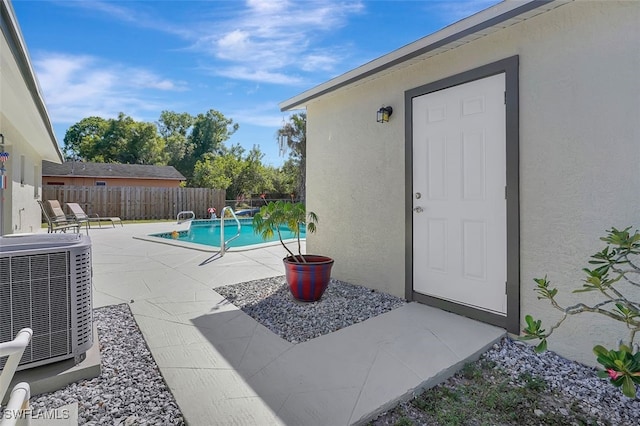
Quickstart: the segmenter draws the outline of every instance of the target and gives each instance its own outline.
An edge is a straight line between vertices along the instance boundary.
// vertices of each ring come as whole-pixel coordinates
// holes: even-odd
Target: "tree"
[[[129,155],[121,159],[128,158],[130,164],[149,164],[162,165],[167,164],[168,155],[165,149],[165,142],[159,137],[155,123],[137,122],[132,125],[129,129],[128,141],[126,150]]]
[[[68,158],[79,158],[87,161],[104,162],[113,162],[127,164],[166,164],[167,156],[164,149],[164,142],[158,135],[156,126],[152,123],[138,122],[120,112],[117,119],[105,119],[98,117],[92,117],[86,118],[70,127],[65,134],[64,143],[64,148]]]
[[[100,117],[93,116],[84,118],[70,127],[66,132],[64,139],[64,147],[65,157],[71,159],[81,158],[86,159],[93,158],[94,147],[103,136],[108,126],[108,121]]]
[[[184,157],[175,167],[186,176],[191,184],[192,171],[193,171],[197,162],[203,160],[206,154],[222,155],[226,153],[226,148],[224,144],[238,129],[239,125],[227,118],[220,112],[212,109],[205,114],[199,114],[194,118],[191,132],[188,137],[188,150],[191,154]]]
[[[243,194],[249,194],[261,192],[270,184],[261,161],[264,155],[255,145],[245,157],[243,147],[235,145],[225,153],[221,155],[216,155],[212,153],[205,153],[202,159],[197,161],[194,167],[193,180],[193,186],[225,189],[228,200]]]
[[[270,188],[264,188],[279,194],[288,195],[296,193],[298,189],[298,175],[299,169],[295,161],[290,158],[279,168],[268,167],[265,172],[267,173],[269,182],[271,183]]]
[[[257,193],[261,193],[267,190],[271,187],[271,182],[268,181],[268,177],[265,168],[262,164],[262,158],[265,156],[255,144],[243,159],[243,169],[241,174],[236,177],[237,182],[236,189],[236,196],[240,194],[249,195]]]
[[[187,178],[187,186],[201,185],[210,187],[208,170],[217,156],[229,156],[219,161],[227,163],[249,161],[254,165],[244,171],[237,190],[246,190],[246,181],[255,182],[264,176],[256,171],[262,170],[260,151],[251,150],[247,158],[243,158],[244,151],[239,145],[227,148],[224,143],[239,129],[238,125],[218,111],[212,109],[207,112],[194,117],[188,113],[179,113],[163,110],[157,123],[138,122],[121,112],[116,119],[105,119],[98,117],[88,117],[70,127],[65,136],[65,149],[68,158],[79,158],[87,161],[138,164],[172,165]],[[201,163],[196,177],[195,165]],[[250,173],[255,175],[249,178]]]
[[[233,181],[233,173],[237,173],[240,169],[240,165],[236,158],[230,155],[222,156],[216,156],[211,153],[204,155],[202,159],[197,161],[194,167],[192,182],[194,187],[211,188],[215,188],[227,190]],[[227,197],[229,196],[227,191]]]
[[[184,158],[192,156],[193,152],[192,146],[189,143],[188,138],[194,119],[189,113],[178,113],[166,110],[161,112],[157,125],[160,136],[164,139],[166,151],[168,155],[168,164],[175,167],[185,175],[190,175],[191,173],[185,174],[179,167]]]
[[[280,128],[277,133],[281,153],[289,152],[290,158],[297,167],[297,191],[301,200],[305,200],[306,185],[306,113],[300,113],[289,116],[289,121]]]

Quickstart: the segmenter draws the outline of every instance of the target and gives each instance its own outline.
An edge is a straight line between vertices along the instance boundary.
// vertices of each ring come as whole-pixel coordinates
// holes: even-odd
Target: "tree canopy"
[[[64,140],[64,149],[68,157],[81,159],[94,162],[109,162],[129,164],[152,164],[165,165],[168,157],[165,151],[165,144],[158,134],[156,127],[152,123],[138,122],[121,112],[116,119],[104,119],[100,117],[88,117],[73,125],[67,130]]]
[[[296,170],[296,178],[295,187],[300,199],[305,200],[306,184],[306,113],[298,113],[289,117],[289,121],[283,124],[277,133],[280,150],[282,154],[289,152],[289,158]]]
[[[268,177],[267,168],[260,163],[263,156],[258,147],[255,146],[244,156],[245,149],[237,145],[231,150],[221,155],[206,154],[204,159],[197,161],[194,170],[194,185],[201,187],[213,187],[227,190],[227,199],[234,199],[240,196],[273,191],[275,187]]]
[[[108,162],[128,164],[172,165],[187,178],[187,187],[208,187],[227,190],[227,199],[248,197],[254,194],[271,193],[287,195],[298,192],[299,165],[302,154],[299,136],[291,140],[291,155],[282,167],[264,166],[262,162],[264,155],[256,144],[248,151],[238,144],[227,147],[226,143],[240,126],[219,111],[213,109],[194,116],[185,112],[162,111],[156,123],[137,121],[121,112],[117,118],[86,117],[68,128],[64,140],[64,149],[67,159],[97,162]]]

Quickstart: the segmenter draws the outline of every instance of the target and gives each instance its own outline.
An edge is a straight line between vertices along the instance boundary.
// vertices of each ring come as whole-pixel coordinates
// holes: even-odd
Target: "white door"
[[[416,292],[506,316],[506,204],[505,73],[496,75],[427,94],[413,99],[413,285]]]

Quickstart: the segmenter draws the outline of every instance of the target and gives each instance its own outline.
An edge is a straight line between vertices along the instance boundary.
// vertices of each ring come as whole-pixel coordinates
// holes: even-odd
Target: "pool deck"
[[[327,335],[299,344],[292,344],[280,338],[232,305],[215,291],[216,287],[263,278],[283,275],[282,259],[286,253],[281,246],[226,253],[224,257],[205,252],[132,238],[139,235],[185,229],[189,224],[161,223],[91,229],[93,261],[94,307],[128,302],[148,346],[189,425],[340,425],[361,424],[418,389],[435,385],[445,379],[467,362],[475,359],[505,334],[504,330],[420,304],[411,303],[387,313]]]

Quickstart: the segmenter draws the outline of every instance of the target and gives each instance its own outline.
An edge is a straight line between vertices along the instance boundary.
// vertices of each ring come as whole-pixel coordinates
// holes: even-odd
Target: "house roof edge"
[[[0,28],[5,34],[7,40],[31,95],[53,145],[59,163],[64,161],[64,157],[58,143],[48,111],[29,55],[27,49],[25,41],[18,23],[16,15],[10,0],[0,0],[0,13],[3,17],[0,20]]]
[[[441,29],[416,41],[404,46],[310,89],[284,101],[279,103],[280,111],[288,111],[302,108],[310,101],[339,89],[380,73],[409,60],[426,54],[434,50],[451,46],[446,50],[455,49],[454,43],[468,36],[493,27],[524,14],[539,9],[544,12],[575,0],[529,0],[525,1],[513,0],[506,0]]]

